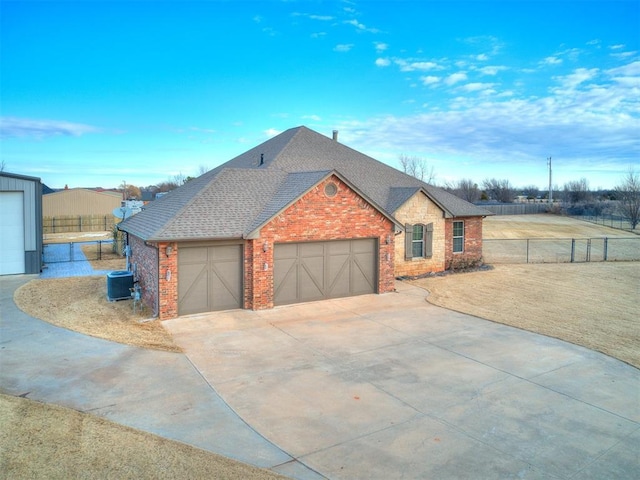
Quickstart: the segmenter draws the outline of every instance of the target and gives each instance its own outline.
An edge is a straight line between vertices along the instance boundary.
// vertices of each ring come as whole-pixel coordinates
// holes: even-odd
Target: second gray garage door
[[[224,245],[222,246],[208,246],[188,247],[180,246],[178,250],[179,275],[178,282],[178,310],[181,315],[228,309],[242,308],[242,245]]]
[[[274,251],[274,305],[282,305],[331,298],[351,296],[377,292],[377,239],[359,239],[354,240],[282,244],[276,244]]]

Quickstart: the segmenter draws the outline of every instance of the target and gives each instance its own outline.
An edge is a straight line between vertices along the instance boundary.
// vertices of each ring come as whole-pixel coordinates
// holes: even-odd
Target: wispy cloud
[[[467,80],[467,74],[464,72],[459,72],[450,75],[445,79],[445,83],[450,86],[460,82],[463,81]]]
[[[439,83],[441,80],[441,78],[436,76],[422,76],[421,79],[424,85],[430,86]]]
[[[309,14],[309,13],[294,12],[294,13],[290,14],[295,17],[302,17],[307,18],[312,20],[323,21],[331,21],[335,20],[335,17],[330,15]]]
[[[390,65],[391,63],[391,61],[387,58],[377,58],[375,61],[376,66],[382,67],[386,67]]]
[[[339,52],[348,52],[352,49],[354,45],[352,44],[339,44],[334,47],[334,51]]]
[[[400,67],[400,71],[407,72],[417,71],[440,70],[445,68],[433,61],[422,61],[407,59],[397,58],[393,58],[394,63]]]
[[[493,76],[497,75],[499,72],[504,71],[509,69],[508,67],[504,66],[486,66],[478,69],[479,72],[484,75]]]
[[[378,33],[381,31],[380,30],[376,28],[372,28],[368,27],[362,23],[355,19],[352,19],[344,21],[345,24],[351,25],[356,28],[356,31],[361,32]]]
[[[562,63],[562,59],[559,58],[555,56],[551,56],[544,58],[540,63],[543,65],[557,65]]]
[[[381,42],[374,42],[374,46],[377,53],[381,53],[387,50],[388,48],[388,44]]]
[[[79,136],[90,133],[95,133],[101,131],[98,127],[84,124],[55,120],[41,120],[10,117],[4,117],[0,119],[0,138],[29,138],[42,139],[47,137],[60,136]]]
[[[633,62],[624,66],[608,70],[579,68],[564,76],[553,77],[557,87],[549,89],[546,96],[526,98],[507,98],[499,96],[455,98],[447,107],[439,106],[431,112],[407,116],[391,115],[338,125],[345,139],[357,148],[374,150],[423,152],[425,156],[463,158],[488,166],[499,164],[537,164],[551,153],[576,168],[598,168],[605,161],[622,170],[640,157],[640,108],[635,100],[640,82],[640,62]],[[456,87],[460,90],[479,92],[492,89],[493,85],[473,82]],[[423,77],[423,83],[437,82],[436,77]]]

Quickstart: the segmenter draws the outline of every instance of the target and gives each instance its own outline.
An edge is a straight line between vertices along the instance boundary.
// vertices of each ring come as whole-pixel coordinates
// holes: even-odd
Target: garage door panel
[[[323,288],[324,286],[323,264],[322,259],[312,259],[316,261],[309,261],[309,259],[303,259],[301,267],[298,271],[297,286],[299,297],[305,301],[310,301],[324,298]]]
[[[328,259],[329,266],[328,271],[328,297],[348,296],[350,288],[350,254],[335,254],[332,247],[331,253]]]
[[[213,269],[211,277],[211,285],[212,287],[210,291],[211,299],[209,310],[217,310],[237,308],[241,305],[240,291],[238,287],[240,283],[240,279],[237,274],[227,275],[224,274],[224,269]]]
[[[237,308],[241,308],[243,302],[242,279],[242,245],[227,245],[223,246],[184,247],[178,248],[179,260],[179,272],[178,289],[179,315]]]
[[[184,263],[180,265],[179,290],[179,303],[182,313],[192,313],[205,311],[208,306],[208,294],[209,290],[208,279],[206,264],[190,264]]]
[[[375,239],[355,240],[285,244],[276,244],[274,252],[274,303],[278,305],[368,293],[375,293],[377,289],[377,243]]]

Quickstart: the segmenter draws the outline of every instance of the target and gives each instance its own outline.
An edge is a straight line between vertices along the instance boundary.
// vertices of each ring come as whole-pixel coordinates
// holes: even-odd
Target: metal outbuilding
[[[17,274],[37,274],[41,272],[43,243],[42,214],[42,184],[40,178],[8,173],[0,171],[0,275]]]

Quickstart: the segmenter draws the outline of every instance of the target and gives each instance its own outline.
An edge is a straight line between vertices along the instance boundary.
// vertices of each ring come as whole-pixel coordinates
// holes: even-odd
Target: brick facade
[[[464,218],[450,218],[446,219],[446,225],[445,229],[446,235],[445,243],[446,269],[454,268],[458,268],[466,263],[474,262],[478,262],[482,260],[482,227],[483,217],[466,217]],[[464,221],[464,248],[463,252],[457,253],[453,253],[453,221]]]
[[[395,225],[336,176],[332,176],[319,184],[260,229],[259,238],[245,240],[243,247],[243,308],[256,310],[272,308],[274,304],[273,256],[275,243],[375,238],[378,243],[378,294],[395,290],[395,276],[409,276],[446,270],[458,261],[480,260],[482,256],[482,217],[464,217],[465,231],[464,252],[453,254],[453,221],[462,219],[445,219],[441,209],[420,191],[396,212],[396,218],[400,223],[423,224],[433,223],[433,249],[431,258],[404,260],[404,233],[395,236]],[[158,243],[146,242],[129,234],[129,243],[132,249],[131,264],[135,265],[144,303],[161,319],[176,318],[178,313],[178,243]],[[325,195],[325,185],[331,181],[338,187],[335,196]]]
[[[433,233],[432,256],[428,258],[419,258],[405,259],[405,232],[401,233],[396,237],[395,246],[395,276],[414,276],[431,272],[439,272],[445,270],[445,221],[443,211],[422,192],[418,192],[396,211],[395,218],[403,224],[419,224],[426,225],[433,222]]]
[[[177,243],[162,243],[146,242],[130,234],[128,240],[131,251],[130,261],[141,289],[141,299],[144,304],[153,314],[161,319],[174,318],[178,316],[178,295],[177,282],[178,276]],[[167,250],[168,245],[171,249]]]
[[[148,244],[139,238],[129,234],[128,237],[128,243],[131,250],[130,262],[136,275],[134,279],[138,281],[141,289],[141,300],[153,313],[153,317],[158,315],[157,303],[158,295],[158,250],[154,245]]]
[[[245,271],[245,308],[258,309],[272,308],[274,297],[273,262],[274,243],[336,240],[366,238],[377,238],[379,247],[378,278],[378,293],[394,291],[394,224],[336,177],[332,176],[315,187],[283,212],[261,228],[260,238],[247,241],[245,249],[245,267],[250,266]],[[339,187],[334,197],[328,197],[325,193],[325,185],[331,181]]]

